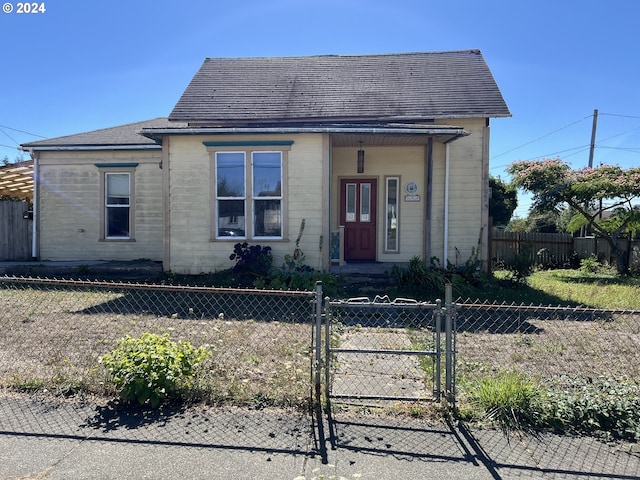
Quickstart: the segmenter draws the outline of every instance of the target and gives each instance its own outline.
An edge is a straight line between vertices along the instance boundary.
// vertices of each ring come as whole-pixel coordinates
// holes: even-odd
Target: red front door
[[[375,179],[341,179],[340,224],[344,226],[344,256],[346,261],[374,261],[376,257],[376,203],[377,183]]]

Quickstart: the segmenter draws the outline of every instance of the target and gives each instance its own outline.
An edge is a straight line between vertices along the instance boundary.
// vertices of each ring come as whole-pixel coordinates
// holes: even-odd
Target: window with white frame
[[[100,225],[100,240],[128,240],[133,241],[135,237],[134,232],[134,193],[135,171],[137,163],[110,164],[95,164],[99,168],[100,176],[100,194],[101,202]]]
[[[399,252],[399,237],[398,233],[399,229],[399,204],[398,200],[399,196],[399,187],[400,179],[397,177],[386,177],[386,211],[385,234],[385,251],[390,252]]]
[[[265,237],[276,238],[282,238],[282,152],[252,152],[252,167],[251,172],[253,187],[253,238]]]
[[[283,151],[246,150],[244,151],[216,151],[214,158],[215,192],[215,238],[220,239],[236,238],[275,239],[283,239]]]
[[[130,221],[131,198],[130,179],[131,175],[128,173],[105,173],[105,238],[130,238]]]
[[[237,237],[244,238],[246,234],[246,173],[245,169],[246,157],[245,152],[217,152],[215,159],[216,191],[216,237]]]

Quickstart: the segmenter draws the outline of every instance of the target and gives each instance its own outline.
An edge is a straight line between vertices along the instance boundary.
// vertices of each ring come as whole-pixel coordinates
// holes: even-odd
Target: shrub
[[[148,333],[143,333],[139,338],[133,338],[129,335],[117,341],[117,348],[99,359],[100,363],[104,365],[110,374],[122,398],[128,401],[137,401],[141,404],[150,404],[153,408],[157,407],[162,399],[178,393],[183,389],[189,387],[191,381],[195,376],[197,368],[210,353],[205,347],[196,348],[190,343],[185,341],[177,342],[170,340],[168,334],[160,335]]]
[[[250,245],[246,242],[234,244],[234,252],[229,256],[230,260],[235,260],[234,273],[247,274],[251,274],[257,276],[263,276],[267,275],[272,265],[273,258],[271,252],[271,247],[267,246],[263,247],[260,245]]]
[[[527,277],[531,275],[534,271],[535,263],[535,259],[532,254],[533,246],[529,243],[522,243],[519,250],[515,255],[512,260],[505,265],[505,268],[510,274],[509,280],[516,285],[524,285],[527,281]]]
[[[478,270],[475,260],[475,253],[464,265],[457,267],[450,264],[445,268],[441,267],[438,258],[432,257],[430,265],[417,256],[413,257],[406,268],[396,266],[392,267],[391,274],[395,280],[398,287],[404,294],[419,298],[439,296],[445,293],[445,284],[452,283],[453,291],[456,296],[468,295],[477,286],[481,283],[482,277]]]

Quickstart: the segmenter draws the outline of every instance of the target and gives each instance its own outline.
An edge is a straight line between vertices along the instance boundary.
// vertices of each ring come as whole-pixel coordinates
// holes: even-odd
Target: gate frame
[[[456,396],[455,376],[456,346],[455,342],[456,326],[455,322],[457,305],[452,302],[452,287],[449,283],[445,288],[445,306],[439,299],[435,303],[419,302],[413,299],[397,298],[391,302],[386,295],[382,297],[376,296],[372,303],[367,296],[348,300],[355,306],[360,307],[378,308],[382,307],[390,309],[396,307],[404,309],[413,309],[431,307],[435,318],[433,322],[435,339],[435,350],[429,350],[349,349],[331,348],[331,334],[332,305],[345,305],[345,302],[332,302],[329,297],[325,297],[324,308],[320,303],[321,285],[317,287],[315,350],[315,364],[316,370],[315,381],[316,401],[320,403],[322,388],[321,370],[324,370],[324,380],[325,402],[329,408],[330,398],[354,398],[370,400],[386,400],[413,401],[417,400],[441,402],[443,396],[450,404],[455,404]],[[435,364],[434,383],[433,387],[434,399],[422,399],[393,396],[365,395],[345,395],[335,396],[331,394],[331,363],[332,353],[348,353],[431,356]],[[442,347],[443,319],[444,318],[445,388],[443,392],[441,383],[442,369]],[[322,353],[322,337],[324,331],[324,351]]]

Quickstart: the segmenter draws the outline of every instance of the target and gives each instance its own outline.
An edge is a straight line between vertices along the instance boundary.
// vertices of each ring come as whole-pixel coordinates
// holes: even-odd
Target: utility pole
[[[595,146],[596,134],[598,115],[598,109],[594,109],[592,129],[591,139],[590,146],[589,160],[588,164],[589,168],[593,168],[593,163]]]

